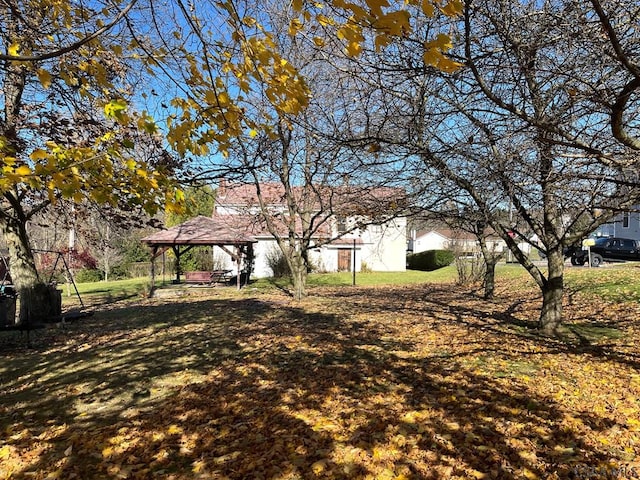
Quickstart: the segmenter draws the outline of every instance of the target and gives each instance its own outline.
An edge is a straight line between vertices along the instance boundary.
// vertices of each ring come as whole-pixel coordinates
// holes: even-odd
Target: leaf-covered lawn
[[[532,329],[538,314],[538,297],[521,281],[512,280],[499,288],[497,301],[485,302],[465,289],[450,285],[315,288],[308,299],[297,304],[283,294],[214,289],[211,294],[188,298],[127,301],[63,328],[34,332],[29,350],[17,333],[0,337],[0,478],[327,479],[640,478],[640,357],[638,352],[640,305],[637,301],[611,303],[577,287],[567,297],[567,326],[561,338],[545,338]]]

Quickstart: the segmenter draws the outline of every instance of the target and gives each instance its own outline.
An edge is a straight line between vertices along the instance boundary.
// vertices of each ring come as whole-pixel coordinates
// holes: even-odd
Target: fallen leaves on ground
[[[567,326],[560,337],[544,337],[533,328],[540,303],[530,287],[501,288],[495,301],[487,302],[459,287],[425,285],[403,287],[315,289],[305,301],[295,304],[283,295],[217,290],[212,296],[175,300],[149,300],[115,306],[68,328],[35,333],[33,350],[7,349],[0,367],[3,389],[0,394],[0,478],[69,479],[103,478],[226,479],[470,479],[640,478],[640,360],[638,353],[640,306],[632,302],[607,303],[587,295],[569,296],[566,308]]]

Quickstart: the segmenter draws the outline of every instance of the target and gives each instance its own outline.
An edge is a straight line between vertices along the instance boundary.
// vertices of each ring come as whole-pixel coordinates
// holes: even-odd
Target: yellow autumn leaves
[[[155,75],[167,57],[167,50],[163,47],[141,51],[137,41],[110,44],[99,38],[79,47],[70,57],[62,55],[53,62],[20,62],[46,92],[56,80],[92,102],[102,103],[105,117],[126,128],[131,128],[150,135],[163,134],[166,141],[179,155],[205,156],[219,152],[227,156],[234,141],[239,138],[270,134],[279,118],[298,115],[307,108],[312,93],[303,75],[289,59],[272,32],[255,17],[240,15],[233,0],[224,0],[216,5],[219,15],[226,18],[230,34],[224,43],[211,41],[209,48],[199,51],[186,44],[176,50],[185,78],[185,95],[166,100],[172,110],[163,129],[158,128],[155,119],[146,113],[136,114],[129,111],[129,103],[121,97],[110,68],[119,68],[118,60],[124,56],[139,60],[148,72]],[[0,137],[0,194],[18,186],[43,190],[52,201],[61,196],[79,201],[86,198],[109,203],[117,202],[115,195],[130,195],[155,212],[159,198],[167,202],[168,209],[179,209],[179,195],[164,174],[142,164],[135,168],[118,168],[118,163],[130,163],[126,150],[135,147],[127,142],[120,143],[102,138],[85,147],[68,147],[46,142],[30,152],[28,158],[11,151],[8,140]],[[355,57],[361,54],[369,32],[378,51],[413,31],[412,23],[417,16],[457,16],[463,8],[460,0],[406,0],[402,2],[370,0],[357,4],[344,0],[293,0],[293,17],[288,26],[288,34],[293,37],[305,33],[311,24],[327,29],[341,41],[348,56]],[[59,31],[59,37],[68,36],[71,43],[79,38],[86,19],[67,2],[42,0],[42,5]],[[440,34],[424,43],[424,64],[446,71],[454,71],[459,65],[445,55],[452,45],[448,35]],[[271,109],[256,115],[244,106],[247,94],[254,91],[262,92]],[[26,39],[15,38],[6,47],[6,54],[11,57],[36,54]],[[57,37],[44,35],[40,48],[59,47]],[[115,12],[96,12],[96,26],[101,27]],[[313,33],[311,39],[316,48],[324,48],[327,38]],[[174,37],[179,40],[184,36],[176,30]],[[206,34],[202,29],[193,33],[197,36]]]
[[[454,17],[462,13],[463,3],[459,0],[444,1],[440,0],[408,0],[390,3],[386,0],[366,0],[365,4],[358,4],[341,0],[332,0],[328,2],[331,8],[346,12],[347,20],[342,22],[323,14],[324,5],[320,2],[310,2],[308,6],[303,0],[293,1],[293,9],[302,15],[291,20],[288,33],[293,36],[303,30],[305,23],[313,19],[322,27],[335,26],[337,38],[343,41],[346,54],[352,57],[358,56],[366,39],[363,32],[365,28],[372,29],[375,33],[374,45],[377,51],[392,43],[395,38],[408,36],[413,30],[412,19],[421,14],[431,18],[438,13],[445,16]],[[450,38],[442,33],[435,40],[425,42],[425,50],[424,59],[425,63],[445,71],[452,71],[461,66],[444,55],[451,47]],[[321,37],[314,37],[313,40],[317,47],[323,47],[325,42]],[[408,7],[414,7],[413,12]]]
[[[229,45],[207,50],[206,55],[183,50],[192,95],[187,98],[176,98],[170,103],[178,111],[168,119],[167,141],[181,156],[190,153],[204,157],[216,151],[227,157],[234,140],[244,136],[255,137],[261,132],[268,135],[280,117],[300,114],[308,105],[312,93],[304,77],[295,65],[287,59],[273,33],[254,16],[241,16],[232,0],[218,3],[221,14],[226,15],[232,32]],[[413,30],[412,23],[419,14],[431,17],[436,15],[455,16],[462,11],[462,1],[412,0],[391,3],[386,0],[368,0],[361,5],[343,0],[315,1],[294,0],[292,4],[293,16],[289,22],[287,32],[292,38],[313,30],[312,25],[328,29],[343,43],[346,54],[351,57],[359,56],[367,40],[365,30],[372,32],[376,49],[381,50],[398,38],[409,35]],[[446,53],[452,46],[449,36],[441,34],[424,44],[424,64],[449,72],[457,69],[460,65],[447,57]],[[246,95],[253,91],[260,91],[272,110],[249,114],[243,104]],[[310,39],[317,48],[324,48],[327,38],[313,34]],[[211,67],[216,61],[220,68]],[[341,20],[337,12],[343,12]]]
[[[640,377],[632,361],[637,355],[639,305],[627,298],[622,309],[594,294],[578,291],[567,312],[586,327],[605,309],[610,323],[624,329],[624,337],[593,340],[594,350],[573,353],[569,343],[534,335],[523,335],[519,326],[504,322],[503,311],[517,303],[514,318],[529,319],[538,302],[523,271],[520,277],[510,275],[491,304],[455,285],[361,287],[353,291],[323,287],[294,309],[285,294],[269,290],[250,297],[220,290],[191,303],[133,299],[138,313],[128,316],[129,304],[97,314],[91,324],[78,325],[60,342],[34,352],[34,362],[46,355],[59,360],[50,374],[33,383],[24,382],[24,359],[18,351],[6,355],[7,379],[27,401],[0,403],[0,414],[11,425],[0,434],[0,479],[12,474],[40,478],[194,478],[345,479],[482,479],[637,478],[640,449],[639,413]],[[57,427],[49,415],[34,415],[34,404],[64,410],[67,425]],[[142,386],[150,389],[151,397],[140,404],[131,403],[133,391]],[[164,323],[158,332],[157,309],[162,308]],[[6,399],[15,393],[8,387]]]
[[[133,203],[141,206],[150,213],[156,212],[160,206],[157,200],[159,193],[163,191],[166,198],[166,208],[171,211],[181,211],[184,198],[182,192],[174,187],[164,173],[155,170],[148,164],[121,153],[123,149],[119,143],[111,143],[111,135],[107,134],[99,139],[95,146],[66,148],[49,141],[43,147],[34,149],[29,156],[29,162],[19,161],[14,157],[6,156],[0,159],[0,194],[17,187],[40,191],[54,203],[61,197],[78,202],[88,199],[101,203],[115,205],[127,195]]]

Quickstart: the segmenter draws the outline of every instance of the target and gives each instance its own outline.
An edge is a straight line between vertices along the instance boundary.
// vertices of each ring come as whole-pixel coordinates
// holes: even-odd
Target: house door
[[[338,249],[338,271],[351,271],[352,257],[352,249]]]

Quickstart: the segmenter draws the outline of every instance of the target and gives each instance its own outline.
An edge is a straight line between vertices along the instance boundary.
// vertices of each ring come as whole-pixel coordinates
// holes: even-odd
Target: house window
[[[625,228],[629,228],[629,224],[630,216],[629,212],[625,212],[623,213],[622,222],[622,227]]]
[[[337,217],[336,222],[337,220],[337,230],[339,234],[345,233],[347,230],[346,222],[346,218],[344,217]]]

